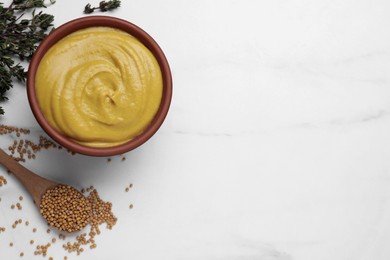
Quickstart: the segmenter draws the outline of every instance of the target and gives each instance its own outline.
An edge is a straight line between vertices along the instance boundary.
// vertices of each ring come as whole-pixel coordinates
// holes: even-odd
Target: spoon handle
[[[20,164],[7,154],[0,148],[0,164],[4,166],[16,176],[19,180],[25,187],[29,191],[33,198],[35,204],[39,205],[41,198],[48,188],[58,185],[57,183],[48,180],[43,178],[32,172]]]

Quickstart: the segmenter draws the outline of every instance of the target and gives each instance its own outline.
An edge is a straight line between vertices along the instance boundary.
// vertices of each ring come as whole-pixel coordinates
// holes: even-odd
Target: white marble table
[[[383,0],[306,0],[284,1],[266,0],[130,1],[124,0],[121,9],[108,14],[126,19],[142,27],[159,42],[171,64],[174,80],[174,94],[170,113],[160,131],[142,147],[126,154],[126,162],[114,157],[109,165],[104,158],[92,158],[84,156],[72,156],[63,151],[44,152],[26,165],[43,176],[79,187],[94,184],[104,199],[112,201],[119,221],[112,231],[105,232],[97,238],[98,248],[84,253],[76,259],[195,260],[389,260],[390,254],[390,2]],[[24,259],[34,259],[28,240],[47,241],[46,227],[32,203],[24,202],[24,211],[11,211],[8,207],[21,195],[28,195],[14,179],[5,175],[10,183],[0,189],[0,226],[6,226],[8,231],[15,218],[29,219],[39,230],[35,235],[25,227],[0,234],[0,259],[20,259],[19,252],[25,252]],[[0,122],[33,129],[32,138],[44,134],[33,117],[28,104],[24,87],[15,86],[6,105],[7,113]],[[58,0],[47,11],[56,14],[56,26],[82,15],[81,10],[88,1]],[[65,254],[58,243],[47,255],[61,260]],[[0,147],[5,148],[12,138],[3,136],[0,140]],[[135,185],[129,193],[124,192],[125,185],[131,182]],[[134,203],[134,209],[129,210],[128,203]],[[16,244],[11,248],[7,245],[12,240]]]

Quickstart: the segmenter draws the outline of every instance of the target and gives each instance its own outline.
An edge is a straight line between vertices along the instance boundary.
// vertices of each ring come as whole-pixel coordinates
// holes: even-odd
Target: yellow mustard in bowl
[[[53,128],[65,136],[83,145],[94,147],[111,147],[127,142],[143,132],[152,121],[159,108],[162,96],[163,86],[161,72],[158,62],[150,51],[137,39],[124,31],[107,27],[92,27],[77,31],[63,38],[49,49],[40,62],[36,76],[36,91],[37,99],[43,114]]]

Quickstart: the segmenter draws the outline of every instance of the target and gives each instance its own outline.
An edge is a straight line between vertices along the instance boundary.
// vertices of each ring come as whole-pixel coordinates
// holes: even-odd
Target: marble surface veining
[[[121,9],[107,14],[126,19],[140,26],[153,36],[163,49],[171,65],[174,82],[174,93],[170,112],[160,131],[145,145],[127,154],[125,163],[115,156],[109,164],[105,159],[70,155],[64,151],[42,152],[35,160],[25,163],[28,167],[46,177],[80,187],[94,184],[104,199],[111,201],[119,221],[112,231],[105,231],[97,240],[98,248],[84,253],[76,259],[196,260],[390,260],[390,2],[385,0],[263,0],[133,1],[123,0]],[[0,173],[8,178],[9,184],[0,188],[0,226],[7,226],[7,232],[0,234],[0,259],[20,259],[19,254],[23,250],[26,259],[34,259],[32,247],[28,243],[31,238],[42,242],[47,240],[46,228],[33,204],[25,201],[23,211],[12,211],[8,208],[21,194],[27,198],[26,191],[1,168]],[[32,139],[44,134],[32,116],[23,86],[15,85],[0,123],[30,128]],[[83,15],[81,10],[88,1],[58,0],[56,4],[45,10],[56,15],[55,26]],[[28,219],[41,231],[34,234],[24,226],[11,231],[10,225],[17,218]],[[57,244],[48,255],[61,260],[65,253]],[[0,148],[7,148],[12,136],[0,136]],[[130,193],[124,193],[125,184],[135,184]],[[134,203],[134,209],[129,210],[128,203]],[[16,244],[12,248],[7,245],[12,241]]]

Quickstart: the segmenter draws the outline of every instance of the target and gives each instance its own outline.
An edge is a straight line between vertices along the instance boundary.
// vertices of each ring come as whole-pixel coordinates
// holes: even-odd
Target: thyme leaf
[[[108,1],[101,1],[99,4],[99,6],[93,7],[89,3],[85,6],[84,11],[85,14],[89,14],[94,12],[94,11],[98,9],[102,12],[104,12],[115,9],[119,7],[120,7],[121,1],[119,0],[112,0]]]
[[[0,3],[0,102],[8,100],[5,93],[12,88],[12,81],[16,80],[21,82],[25,82],[27,72],[18,61],[29,60],[34,53],[38,45],[48,34],[54,20],[54,16],[41,12],[36,12],[36,8],[47,8],[43,0],[13,0],[8,7],[4,7],[4,3]],[[22,19],[25,14],[31,14],[31,19]],[[0,106],[0,115],[4,114],[4,109]],[[54,4],[53,0],[49,3]]]

